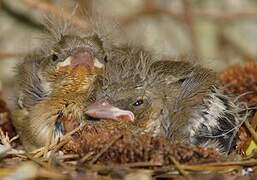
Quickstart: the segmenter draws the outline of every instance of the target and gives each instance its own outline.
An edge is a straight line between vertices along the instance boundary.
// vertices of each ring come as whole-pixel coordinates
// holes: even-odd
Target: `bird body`
[[[156,136],[164,136],[168,138],[173,142],[182,142],[188,144],[199,145],[216,148],[220,151],[224,152],[228,152],[234,147],[237,131],[244,119],[244,116],[240,115],[241,107],[233,101],[233,98],[224,94],[222,90],[216,82],[216,76],[214,72],[199,65],[194,65],[188,62],[179,61],[165,60],[141,48],[125,46],[112,48],[108,58],[110,60],[106,67],[106,71],[103,77],[102,83],[102,87],[98,89],[96,97],[97,103],[87,107],[87,114],[96,118],[103,118],[121,120],[123,119],[119,117],[126,117],[125,119],[130,120],[135,127],[139,128],[144,132],[149,132]],[[134,116],[129,115],[132,112]]]
[[[83,120],[84,108],[87,100],[93,88],[96,76],[102,72],[104,57],[104,52],[100,41],[96,35],[79,36],[73,33],[69,34],[62,33],[56,40],[45,49],[35,50],[32,54],[25,57],[24,61],[18,67],[18,90],[19,94],[17,98],[17,107],[14,116],[14,125],[26,149],[31,150],[42,147],[50,142],[56,142],[70,128],[65,128],[62,121],[68,121],[72,119],[72,123],[78,126]]]
[[[51,131],[55,132],[52,137],[53,141],[57,141],[60,136],[65,133],[63,128],[60,123],[63,117],[68,117],[71,119],[75,119],[78,124],[82,122],[83,112],[85,100],[90,92],[90,86],[92,86],[92,82],[94,81],[93,77],[87,77],[91,75],[88,75],[86,69],[83,69],[79,71],[81,71],[80,73],[75,72],[77,79],[73,81],[71,79],[70,83],[64,84],[58,87],[54,86],[54,90],[46,97],[41,100],[31,108],[27,109],[17,110],[20,111],[28,111],[22,116],[15,116],[24,119],[15,121],[16,128],[20,131],[20,136],[25,144],[26,147],[34,146],[38,148],[39,147],[44,145],[52,132]],[[82,70],[85,72],[83,74]]]

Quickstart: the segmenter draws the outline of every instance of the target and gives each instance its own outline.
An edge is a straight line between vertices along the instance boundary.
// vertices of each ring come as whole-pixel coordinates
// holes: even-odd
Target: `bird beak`
[[[120,120],[124,121],[128,121],[133,122],[134,120],[134,115],[131,111],[119,109],[119,108],[113,106],[107,102],[100,102],[102,103],[97,102],[92,104],[87,107],[86,114],[94,118],[105,119]]]
[[[70,67],[74,68],[81,65],[84,65],[90,68],[90,69],[97,68],[103,68],[104,66],[99,60],[91,55],[92,54],[86,51],[84,51],[75,54],[68,57],[62,62],[58,63],[57,66],[58,68],[70,66]]]

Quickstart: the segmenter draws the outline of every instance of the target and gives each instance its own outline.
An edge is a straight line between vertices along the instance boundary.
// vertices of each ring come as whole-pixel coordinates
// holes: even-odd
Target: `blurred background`
[[[8,97],[10,97],[14,84],[14,70],[15,64],[22,60],[24,54],[40,45],[40,37],[44,29],[41,24],[42,20],[46,14],[53,14],[57,16],[61,13],[64,18],[68,18],[73,12],[75,25],[90,29],[90,24],[83,15],[94,16],[96,11],[101,15],[103,21],[114,22],[118,24],[118,28],[122,28],[129,40],[137,42],[143,45],[147,48],[165,56],[178,57],[192,57],[192,61],[202,64],[217,71],[221,71],[229,65],[243,63],[256,60],[257,54],[257,0],[220,0],[216,1],[212,0],[0,0],[0,90]]]

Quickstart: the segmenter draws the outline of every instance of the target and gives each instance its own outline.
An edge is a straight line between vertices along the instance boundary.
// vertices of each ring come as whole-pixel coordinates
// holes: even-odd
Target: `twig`
[[[189,180],[193,180],[193,178],[188,174],[189,173],[185,171],[183,167],[174,157],[170,157],[173,163],[177,169],[185,178]]]
[[[14,172],[14,169],[10,167],[9,168],[5,167],[1,167],[0,170],[1,174],[0,172],[0,177],[3,178],[5,177],[6,179],[6,175],[7,176]]]
[[[199,51],[197,39],[196,34],[195,26],[194,13],[192,9],[192,7],[191,0],[183,0],[184,9],[184,13],[185,21],[189,29],[189,32],[191,41],[192,53],[194,58],[192,59],[196,60],[199,58]]]
[[[84,163],[93,155],[96,153],[92,152],[88,152],[81,160],[80,162],[83,164]]]
[[[55,152],[57,151],[70,141],[73,139],[69,136],[70,137],[68,137],[59,143],[58,143],[54,149],[54,153]]]
[[[158,167],[163,166],[163,163],[159,163],[149,162],[137,162],[135,163],[128,163],[123,165],[126,167],[134,168],[143,167]]]
[[[78,8],[79,8],[81,12],[86,12],[86,15],[90,17],[91,15],[92,17],[93,11],[93,7],[94,5],[93,0],[78,0],[78,4],[79,4]],[[83,13],[82,15],[84,15]]]
[[[90,164],[94,164],[108,149],[118,140],[121,138],[122,138],[123,135],[122,134],[120,135],[114,139],[101,150],[90,162]]]
[[[7,132],[6,135],[0,127],[0,138],[1,142],[3,145],[4,146],[8,149],[12,149],[10,138],[9,137]]]
[[[247,119],[246,121],[245,119],[244,124],[245,126],[252,136],[254,141],[257,143],[257,134]],[[257,113],[255,113],[254,118],[257,118],[257,114],[256,116]]]
[[[49,130],[51,131],[49,132],[47,142],[45,147],[44,148],[44,155],[43,155],[46,159],[47,155],[48,152],[49,148],[49,147],[51,143],[53,135],[53,130]]]
[[[63,175],[62,174],[52,167],[48,166],[48,164],[42,161],[41,160],[31,156],[31,155],[27,153],[28,154],[26,154],[29,159],[43,167],[44,168],[39,168],[39,172],[38,172],[40,177],[47,177],[53,179],[65,179],[68,177]]]
[[[19,135],[17,135],[15,136],[10,139],[10,143],[11,143],[16,140],[19,139]]]
[[[70,132],[66,134],[62,137],[60,142],[54,143],[49,146],[49,150],[53,150],[59,143],[63,143],[63,141],[65,141],[71,137],[69,136],[71,136],[78,131],[82,129],[85,125],[85,124],[82,125],[76,128]],[[38,157],[42,156],[44,151],[43,152],[44,148],[45,147],[41,147],[41,148],[35,150],[30,153],[34,154],[34,157]]]
[[[120,17],[120,20],[121,24],[126,26],[129,25],[138,19],[138,17],[152,16],[155,15],[165,15],[169,17],[171,17],[179,21],[182,21],[184,18],[181,13],[178,13],[164,9],[162,9],[157,6],[152,2],[154,1],[145,1],[145,3],[141,11],[138,12],[132,15],[123,17]]]
[[[64,160],[71,159],[75,159],[79,158],[79,155],[77,154],[67,154],[65,155],[61,156],[63,157],[58,157],[59,160]]]
[[[248,160],[246,161],[232,162],[228,162],[212,163],[196,165],[181,165],[181,166],[184,170],[195,171],[213,171],[215,172],[220,171],[224,171],[225,168],[234,168],[234,169],[238,168],[242,168],[242,166],[248,166],[246,167],[255,166],[257,165],[257,160]]]
[[[5,1],[7,0],[3,0],[2,2],[1,0],[1,9],[7,13],[9,15],[17,20],[18,20],[19,23],[22,23],[31,27],[34,28],[41,30],[43,29],[43,26],[34,19],[24,13],[20,12],[16,9],[13,8],[9,5],[10,4]]]
[[[222,45],[226,45],[230,47],[235,53],[241,56],[243,60],[247,62],[251,62],[255,60],[256,59],[253,55],[252,56],[248,50],[247,52],[247,49],[239,44],[234,40],[233,39],[228,37],[229,36],[225,34],[227,33],[225,33],[224,32],[219,34],[220,42]]]
[[[256,19],[257,17],[257,12],[256,8],[251,8],[249,9],[243,9],[236,11],[224,11],[216,9],[197,9],[194,11],[196,16],[200,18],[205,18],[209,20],[220,21],[228,21],[246,19],[252,18]]]
[[[69,176],[62,174],[59,172],[51,171],[41,168],[39,168],[38,172],[38,176],[42,178],[51,179],[57,179],[62,180],[62,179],[66,180],[64,179],[70,179],[68,178]]]
[[[253,19],[257,19],[257,9],[251,8],[253,9],[243,9],[239,11],[222,11],[218,9],[210,9],[206,8],[206,9],[195,8],[194,10],[194,14],[195,18],[200,18],[219,22],[220,21],[231,21],[235,20],[237,21],[241,19],[247,19],[251,18]],[[131,16],[120,17],[120,21],[121,21],[123,25],[128,25],[138,19],[138,17],[153,15],[165,15],[179,21],[184,21],[184,13],[179,11],[173,10],[169,10],[161,8],[156,6],[152,6],[150,9],[149,6],[144,6],[142,10],[136,13]]]
[[[39,159],[32,156],[28,153],[26,153],[27,158],[35,162],[41,166],[47,169],[51,169],[50,168],[47,164],[47,163],[44,162]]]
[[[23,53],[16,53],[4,52],[0,52],[0,60],[8,59],[15,58],[23,57],[25,54]]]
[[[64,11],[65,10],[60,10],[55,6],[52,4],[45,2],[37,0],[23,0],[24,3],[30,7],[34,9],[37,9],[47,14],[49,14],[49,13],[63,18],[69,21],[74,25],[80,28],[84,28],[85,29],[89,28],[88,24],[84,21],[80,19],[77,17],[71,15],[72,13]]]

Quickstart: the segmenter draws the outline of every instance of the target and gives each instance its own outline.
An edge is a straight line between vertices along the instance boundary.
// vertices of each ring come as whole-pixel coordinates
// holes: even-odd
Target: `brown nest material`
[[[228,94],[233,94],[240,97],[239,100],[243,102],[246,102],[248,107],[256,107],[257,103],[257,62],[253,62],[243,65],[235,65],[230,67],[226,69],[221,73],[219,75],[219,79],[221,83],[225,88],[225,92]],[[249,145],[252,139],[250,132],[243,126],[240,128],[239,139],[239,140],[237,144],[237,148],[241,154],[245,154],[245,152]],[[255,122],[254,118],[250,117],[249,119],[250,123],[255,130],[256,130],[257,126],[257,122]]]
[[[105,125],[109,123],[109,121],[102,120],[106,122],[101,122],[86,125],[84,129],[73,137],[73,141],[67,144],[64,148],[66,153],[76,153],[88,158],[85,161],[92,163],[103,164],[118,164],[142,162],[150,162],[162,165],[168,165],[172,164],[172,158],[174,158],[181,163],[194,164],[212,162],[216,162],[220,160],[219,154],[214,150],[199,147],[195,147],[179,144],[171,144],[167,139],[160,137],[153,137],[148,134],[134,133],[125,127],[117,126],[112,123],[113,126]]]
[[[245,94],[239,99],[246,102],[250,105],[252,105],[256,106],[257,102],[257,62],[253,62],[243,65],[235,65],[230,67],[226,69],[221,73],[219,75],[219,79],[222,84],[226,87],[225,91],[229,94],[231,94],[240,95]]]
[[[11,137],[15,136],[16,134],[14,128],[12,124],[11,117],[11,113],[7,106],[6,102],[2,99],[1,94],[0,92],[0,128],[4,131],[2,132],[8,133],[8,136]]]

